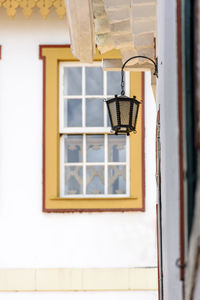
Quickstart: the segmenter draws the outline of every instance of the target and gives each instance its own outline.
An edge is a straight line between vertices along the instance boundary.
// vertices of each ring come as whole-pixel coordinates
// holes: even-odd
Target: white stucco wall
[[[162,208],[163,257],[164,295],[164,299],[182,299],[182,284],[180,280],[180,270],[175,266],[176,260],[180,257],[179,246],[179,158],[178,137],[179,133],[178,128],[178,107],[177,74],[177,62],[176,15],[176,1],[172,0],[166,1],[162,0],[158,2],[158,9],[157,13],[158,19],[157,53],[159,62],[159,75],[157,92],[158,104],[160,104],[161,144],[161,186]]]
[[[39,59],[39,44],[64,44],[69,43],[66,27],[66,20],[60,20],[55,13],[51,13],[45,20],[35,11],[29,21],[18,11],[17,16],[11,21],[4,11],[0,9],[0,45],[2,45],[2,59],[0,63],[0,177],[0,268],[72,268],[151,267],[156,265],[155,192],[155,159],[154,155],[155,129],[155,102],[148,86],[146,86],[146,206],[146,212],[122,213],[116,213],[48,214],[42,213],[42,63]],[[139,292],[134,299],[156,299],[157,292]],[[133,293],[122,293],[126,296],[117,296],[112,299],[129,299]],[[14,294],[6,293],[3,299],[12,299]],[[86,299],[78,294],[69,297],[73,299]],[[37,293],[29,297],[39,299]],[[45,299],[45,294],[41,294],[41,299]],[[47,299],[54,299],[52,295]],[[59,298],[65,298],[65,294]],[[100,299],[99,295],[94,299]]]

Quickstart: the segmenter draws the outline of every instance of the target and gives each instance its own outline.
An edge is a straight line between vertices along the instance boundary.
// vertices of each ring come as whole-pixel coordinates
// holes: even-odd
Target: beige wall
[[[138,290],[149,291],[157,291],[157,268],[133,268],[131,269],[14,269],[0,270],[0,291],[134,291]]]

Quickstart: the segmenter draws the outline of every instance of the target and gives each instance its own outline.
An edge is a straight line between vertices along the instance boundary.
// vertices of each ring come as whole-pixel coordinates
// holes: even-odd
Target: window
[[[60,63],[60,131],[60,193],[61,197],[70,197],[74,198],[78,195],[82,197],[118,197],[129,196],[129,138],[125,135],[110,135],[111,130],[106,106],[104,99],[108,97],[112,97],[120,87],[120,72],[103,72],[101,67],[94,63],[94,65],[81,65],[77,63]]]
[[[65,46],[40,46],[40,56],[43,60],[43,80],[44,84],[43,101],[44,112],[43,141],[43,211],[49,212],[54,211],[58,212],[83,211],[109,211],[144,210],[144,191],[143,166],[142,112],[140,111],[137,127],[138,133],[129,137],[125,135],[111,135],[106,105],[103,100],[120,92],[120,72],[102,72],[100,60],[104,58],[119,58],[119,51],[112,51],[103,56],[96,55],[94,64],[80,64],[73,56],[70,48]],[[135,94],[140,100],[142,96],[142,73],[134,73],[126,76],[127,93]],[[133,79],[136,80],[132,86]],[[129,80],[131,84],[129,89]]]

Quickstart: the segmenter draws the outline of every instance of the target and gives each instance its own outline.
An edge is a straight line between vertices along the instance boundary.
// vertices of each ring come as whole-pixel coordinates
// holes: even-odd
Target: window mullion
[[[108,193],[108,135],[106,134],[104,134],[104,160],[105,164],[104,169],[104,177],[105,175],[104,182],[104,192],[106,196]],[[104,87],[104,99],[106,98],[107,94],[107,72],[104,71],[103,73]],[[104,100],[104,102],[104,127],[107,127],[107,119],[106,104]]]
[[[108,192],[108,135],[106,134],[104,135],[105,139],[104,151],[105,155],[104,153],[105,157],[105,171],[104,169],[105,175],[105,182],[104,180],[105,184],[104,182],[105,186],[105,193],[107,196]]]
[[[60,83],[59,96],[59,127],[60,133],[61,131],[64,127],[64,100],[65,102],[64,97],[64,91],[63,93],[64,89],[64,68],[62,65],[59,79]]]
[[[61,196],[64,196],[64,190],[65,178],[65,174],[64,157],[64,135],[60,137],[60,192]]]
[[[86,193],[86,134],[83,134],[83,194],[85,197]]]
[[[106,99],[107,95],[107,72],[104,71],[103,74],[104,72],[104,78],[103,76],[104,80],[104,99]],[[107,127],[107,119],[106,104],[104,100],[104,102],[104,127]]]
[[[61,131],[64,127],[64,66],[62,66],[61,69],[59,80],[60,83],[59,84],[60,87],[59,92],[59,129],[60,133]],[[60,135],[60,164],[59,166],[60,170],[59,175],[60,173],[60,184],[59,188],[61,196],[64,196],[65,184],[65,175],[64,156],[64,135]]]
[[[85,128],[86,122],[85,117],[86,119],[86,109],[85,102],[86,84],[85,70],[85,66],[83,66],[82,69],[82,112],[83,128]],[[86,193],[86,134],[83,134],[83,194],[85,197]]]
[[[86,123],[86,107],[85,103],[86,103],[85,97],[86,91],[86,81],[85,72],[85,68],[83,65],[82,70],[82,123],[83,121],[82,125],[85,129]]]
[[[126,194],[130,195],[130,137],[128,136],[126,136]]]

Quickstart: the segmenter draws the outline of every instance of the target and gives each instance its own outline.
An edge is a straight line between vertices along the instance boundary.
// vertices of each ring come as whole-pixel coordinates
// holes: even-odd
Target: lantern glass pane
[[[86,170],[87,178],[87,186],[86,193],[89,194],[104,194],[104,166],[87,166],[87,172]]]
[[[119,100],[120,113],[120,117],[121,125],[129,125],[130,111],[130,102],[128,101],[121,100],[120,102]]]
[[[119,70],[118,72],[114,71],[108,71],[107,74],[107,95],[113,95],[120,94],[121,92],[121,73]]]
[[[80,99],[68,99],[64,101],[64,127],[81,127],[82,125],[82,100]]]
[[[109,166],[108,171],[108,188],[109,194],[125,194],[126,192],[126,166]]]
[[[64,162],[67,163],[78,162],[82,162],[82,158],[83,154],[82,155],[83,143],[83,136],[81,135],[65,135],[64,138]]]
[[[126,136],[124,135],[109,135],[108,138],[108,161],[111,162],[125,162],[126,160]]]
[[[86,99],[86,126],[89,127],[103,127],[104,125],[104,104],[103,99],[97,99],[93,98],[95,99]]]
[[[138,104],[134,103],[133,105],[132,120],[132,126],[135,127],[136,125],[136,120],[138,108]]]
[[[111,117],[113,126],[117,126],[118,124],[117,118],[116,103],[115,101],[108,103],[108,105]]]
[[[111,123],[110,118],[108,112],[107,115],[107,126],[110,127],[111,127]]]
[[[81,95],[82,93],[82,68],[80,67],[65,67],[64,70],[64,95]]]
[[[71,195],[78,194],[82,194],[82,185],[83,187],[82,178],[83,178],[82,173],[82,167],[80,166],[65,166],[64,173],[65,171],[64,178],[64,190],[65,194],[69,194]]]
[[[103,73],[102,68],[96,67],[86,67],[86,95],[103,95]]]
[[[86,149],[87,153],[86,154],[87,158],[87,162],[104,162],[104,135],[87,135],[86,138]]]

